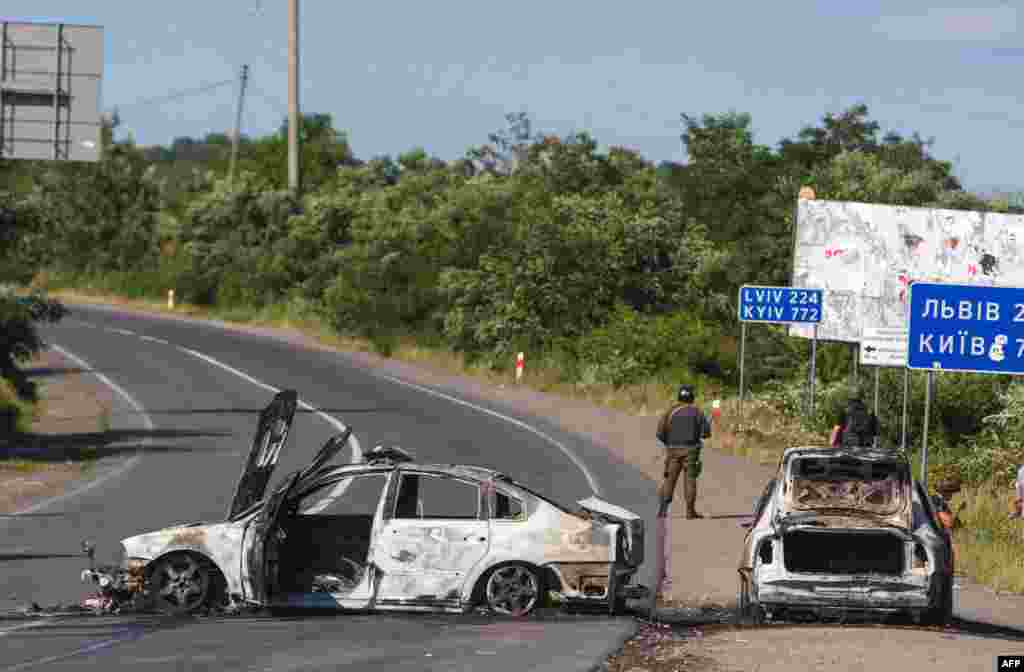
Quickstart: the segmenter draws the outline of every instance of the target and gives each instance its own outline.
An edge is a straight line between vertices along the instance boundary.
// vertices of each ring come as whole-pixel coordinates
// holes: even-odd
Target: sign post
[[[928,371],[922,453],[922,483],[927,488],[927,445],[930,401],[933,395],[934,372],[955,371],[989,374],[1024,375],[1024,288],[916,282],[911,286],[907,368]]]
[[[860,364],[874,366],[874,412],[877,418],[879,410],[880,372],[881,367],[900,367],[905,369],[907,356],[907,329],[903,328],[875,327],[864,327],[860,344]],[[905,435],[906,417],[906,400],[907,388],[904,384],[904,405],[903,426]],[[876,436],[875,447],[879,444]]]
[[[910,368],[904,368],[903,401],[901,431],[901,451],[905,453],[906,449],[908,414],[908,402],[910,377]]]
[[[823,289],[745,285],[740,288],[738,307],[741,326],[740,355],[739,414],[741,425],[744,391],[746,326],[748,322],[755,322],[781,324],[811,324],[815,326],[815,335],[822,316]],[[813,408],[813,384],[814,362],[816,355],[816,337],[812,348],[811,408]]]
[[[815,323],[813,329],[813,335],[811,349],[811,358],[809,376],[810,374],[808,409],[808,417],[814,418],[815,400],[816,368],[816,354],[817,346],[818,324]]]

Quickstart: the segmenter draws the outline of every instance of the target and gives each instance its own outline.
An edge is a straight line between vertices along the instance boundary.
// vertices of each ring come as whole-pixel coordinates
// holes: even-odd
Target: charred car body
[[[225,521],[180,525],[122,540],[123,561],[116,569],[87,569],[82,577],[96,582],[113,610],[129,601],[170,613],[188,613],[209,605],[324,608],[362,610],[468,611],[480,604],[499,614],[523,615],[551,596],[567,604],[591,604],[614,612],[629,597],[644,597],[647,588],[631,583],[643,558],[644,521],[630,512],[593,497],[579,502],[583,510],[573,513],[498,472],[475,466],[417,464],[401,449],[375,449],[364,455],[364,461],[341,466],[326,465],[348,442],[351,429],[327,441],[309,466],[286,477],[282,485],[264,497],[270,478],[288,436],[298,401],[294,391],[283,391],[262,412],[253,445]]]
[[[758,501],[754,521],[745,539],[740,566],[739,606],[745,614],[757,620],[797,614],[819,616],[857,612],[910,614],[915,620],[938,624],[948,622],[952,613],[953,564],[950,538],[937,520],[930,501],[919,482],[913,481],[908,461],[899,454],[882,450],[802,447],[786,450],[775,475]]]

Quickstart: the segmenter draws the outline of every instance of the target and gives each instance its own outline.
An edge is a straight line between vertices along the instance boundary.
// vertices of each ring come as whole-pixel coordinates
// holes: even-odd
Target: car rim
[[[530,611],[536,603],[539,595],[539,588],[536,575],[527,567],[519,565],[513,565],[497,569],[491,575],[487,583],[486,590],[488,604],[495,612],[512,615],[521,615]]]
[[[190,555],[180,555],[165,559],[157,569],[155,577],[159,599],[171,612],[187,612],[202,605],[206,598],[209,584],[209,573]]]

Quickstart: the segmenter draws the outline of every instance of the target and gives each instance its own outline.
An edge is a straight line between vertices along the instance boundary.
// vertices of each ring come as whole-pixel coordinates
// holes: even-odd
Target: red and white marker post
[[[521,379],[523,374],[524,364],[524,352],[518,352],[517,357],[515,368],[515,377],[517,384]]]

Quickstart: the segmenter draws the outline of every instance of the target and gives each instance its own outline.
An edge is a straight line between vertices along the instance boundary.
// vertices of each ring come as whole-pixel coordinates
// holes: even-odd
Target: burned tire
[[[488,609],[493,613],[518,617],[525,616],[531,612],[543,601],[543,584],[538,571],[533,567],[524,563],[508,563],[489,570],[482,580],[482,598]]]
[[[149,576],[150,592],[155,608],[162,613],[170,615],[183,615],[193,613],[210,603],[220,590],[221,575],[218,569],[207,559],[192,553],[183,552],[170,554],[156,561]]]
[[[922,620],[924,625],[933,626],[946,626],[951,622],[953,614],[953,583],[952,580],[943,586],[941,595],[937,606],[929,609],[923,614]]]

